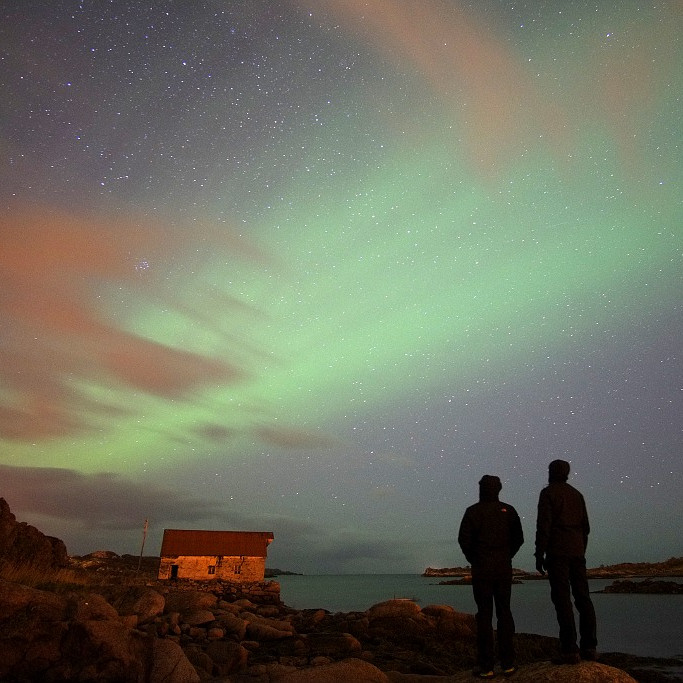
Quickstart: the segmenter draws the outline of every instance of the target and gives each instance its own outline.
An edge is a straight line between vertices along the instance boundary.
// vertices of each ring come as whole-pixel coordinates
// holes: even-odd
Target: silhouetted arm
[[[520,518],[518,514],[515,510],[512,518],[510,540],[510,546],[511,558],[514,557],[524,543],[523,531]]]
[[[543,558],[548,548],[552,523],[552,507],[550,499],[545,490],[540,493],[538,504],[535,545],[535,554],[537,558]]]
[[[458,542],[466,558],[471,565],[474,559],[475,537],[474,528],[470,514],[466,510],[461,522],[458,537]]]

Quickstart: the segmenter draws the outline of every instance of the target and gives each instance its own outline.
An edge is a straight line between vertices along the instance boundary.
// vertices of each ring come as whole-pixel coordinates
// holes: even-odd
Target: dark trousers
[[[577,652],[577,634],[574,613],[571,600],[572,594],[579,618],[580,650],[593,650],[597,647],[596,626],[596,618],[593,604],[591,600],[587,578],[585,558],[581,557],[549,557],[546,562],[551,592],[551,598],[555,607],[559,628],[559,636],[562,653],[567,654]]]
[[[494,663],[494,637],[492,623],[494,601],[497,619],[497,630],[498,652],[501,665],[505,668],[513,665],[515,660],[514,641],[515,626],[510,606],[512,578],[510,574],[492,577],[479,577],[473,576],[472,583],[474,597],[478,610],[476,615],[478,662],[479,667],[484,670],[492,670]]]

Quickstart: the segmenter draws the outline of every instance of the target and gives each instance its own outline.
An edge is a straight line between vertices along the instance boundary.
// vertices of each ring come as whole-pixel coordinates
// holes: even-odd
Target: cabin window
[[[234,574],[239,575],[237,574],[241,574],[241,565],[235,565],[234,568]]]
[[[208,574],[211,575],[215,574],[216,572],[216,566],[214,565],[209,565],[208,568]]]

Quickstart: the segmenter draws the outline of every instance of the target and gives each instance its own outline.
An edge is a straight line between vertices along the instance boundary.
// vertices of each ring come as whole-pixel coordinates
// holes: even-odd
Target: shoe
[[[517,671],[517,667],[514,665],[511,666],[503,668],[503,675],[506,677],[510,677],[514,675]]]
[[[585,661],[597,661],[598,657],[595,649],[590,649],[586,650],[581,650],[580,655],[581,659]]]
[[[479,671],[475,673],[475,677],[479,679],[492,679],[496,676],[493,670],[482,670],[484,671]]]
[[[578,652],[572,653],[564,653],[551,659],[551,663],[559,665],[567,665],[578,664],[581,660],[580,656]]]

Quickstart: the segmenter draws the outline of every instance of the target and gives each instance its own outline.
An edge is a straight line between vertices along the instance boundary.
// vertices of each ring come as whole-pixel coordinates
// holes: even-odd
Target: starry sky
[[[158,554],[164,527],[273,531],[267,565],[305,573],[421,572],[425,567],[465,565],[456,540],[461,515],[476,499],[482,474],[501,476],[502,495],[521,515],[526,539],[514,565],[532,569],[535,510],[550,460],[561,457],[572,463],[571,482],[585,494],[592,525],[588,565],[680,557],[683,510],[683,39],[683,3],[619,1],[299,0],[102,1],[8,0],[0,8],[0,490],[16,517],[64,540],[71,555],[102,549],[138,554],[145,518],[150,521],[144,554]]]

